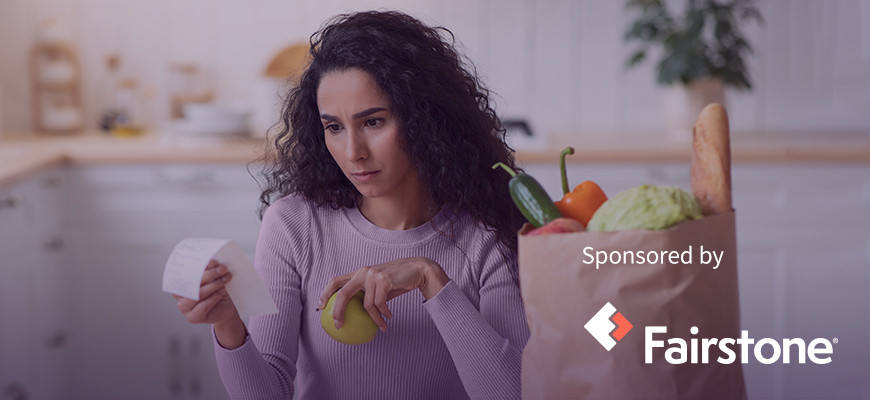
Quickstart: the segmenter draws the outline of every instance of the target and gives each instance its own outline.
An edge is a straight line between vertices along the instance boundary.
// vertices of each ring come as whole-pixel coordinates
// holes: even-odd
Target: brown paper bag
[[[701,364],[701,338],[739,338],[739,312],[734,211],[681,223],[663,231],[631,230],[612,232],[582,232],[529,236],[522,235],[532,227],[524,226],[519,235],[519,263],[521,288],[531,335],[523,353],[522,374],[522,392],[525,399],[678,398],[746,398],[739,345],[729,345],[736,355],[732,364],[719,364],[717,357],[727,357],[715,345],[709,348],[709,363]],[[595,264],[585,264],[584,248],[591,247],[596,251],[645,251],[673,250],[681,253],[692,248],[692,264],[606,264],[597,269]],[[609,351],[583,326],[607,304],[611,304],[633,327]],[[679,337],[686,341],[687,356],[684,364],[669,364],[665,358],[665,350],[673,346],[666,340]],[[666,326],[668,333],[656,333],[652,339],[663,341],[664,347],[653,348],[651,365],[645,363],[645,330],[646,326]],[[724,252],[719,267],[714,270],[715,262],[701,265],[700,246],[706,251]],[[696,338],[698,345],[697,364],[692,364],[690,338]],[[690,334],[691,327],[700,329],[697,335]]]

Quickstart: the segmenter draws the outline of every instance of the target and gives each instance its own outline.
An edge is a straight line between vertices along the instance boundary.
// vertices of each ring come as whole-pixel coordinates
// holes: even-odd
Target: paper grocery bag
[[[523,353],[522,374],[522,392],[525,399],[599,399],[746,398],[739,345],[729,345],[736,356],[731,364],[718,363],[717,357],[727,357],[715,346],[710,347],[708,364],[702,364],[702,338],[739,338],[739,308],[736,251],[735,214],[731,212],[680,223],[663,231],[631,230],[612,232],[581,232],[528,236],[522,235],[532,227],[526,225],[519,235],[519,263],[521,288],[531,335]],[[595,264],[585,264],[584,248],[591,247],[595,251],[643,252],[669,250],[682,253],[692,247],[692,264],[604,264],[597,270]],[[613,332],[606,332],[613,343],[609,352],[584,326],[600,311],[607,320],[631,323],[632,327],[618,342]],[[686,363],[672,365],[665,358],[669,338],[682,338],[686,343]],[[663,347],[653,348],[651,364],[645,363],[645,330],[646,326],[665,326],[668,333],[656,333],[652,339],[664,341]],[[720,265],[700,263],[700,246],[706,251],[723,252]],[[692,363],[691,338],[696,338],[698,344],[697,363]],[[692,335],[691,327],[698,327],[698,334]]]

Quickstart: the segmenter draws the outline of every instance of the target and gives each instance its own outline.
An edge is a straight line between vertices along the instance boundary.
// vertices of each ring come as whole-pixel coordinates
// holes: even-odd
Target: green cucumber
[[[506,170],[512,177],[509,183],[509,190],[512,198],[516,206],[531,224],[536,227],[540,227],[557,218],[562,217],[554,202],[550,198],[541,185],[533,178],[526,174],[518,174],[509,167],[501,162],[498,162],[491,167],[494,169],[500,166]]]

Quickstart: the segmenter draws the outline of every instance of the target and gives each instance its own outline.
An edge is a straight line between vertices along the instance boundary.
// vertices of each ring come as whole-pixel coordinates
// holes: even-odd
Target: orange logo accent
[[[634,327],[621,313],[617,312],[611,319],[617,324],[617,328],[612,334],[615,339],[619,341]]]

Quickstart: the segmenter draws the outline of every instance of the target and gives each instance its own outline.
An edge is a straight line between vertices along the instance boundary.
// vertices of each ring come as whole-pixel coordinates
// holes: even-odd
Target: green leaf
[[[748,6],[750,7],[743,8],[741,14],[741,18],[744,20],[755,19],[756,22],[760,24],[764,24],[764,20],[761,14],[758,9],[752,6]]]
[[[705,21],[705,17],[703,12],[695,11],[691,13],[689,19],[690,25],[688,30],[690,35],[695,37],[699,36],[704,27]]]
[[[661,0],[626,0],[627,7],[641,11],[641,15],[633,20],[625,35],[626,40],[638,40],[645,44],[643,48],[634,51],[626,61],[626,66],[630,68],[644,61],[651,45],[660,44],[664,53],[657,65],[657,81],[661,84],[672,84],[678,80],[687,83],[706,76],[721,76],[728,84],[740,89],[752,88],[742,56],[752,53],[752,49],[740,29],[745,22],[755,20],[760,23],[762,19],[754,0],[684,0],[685,8],[681,14],[674,16],[668,12],[665,2]],[[704,29],[708,26],[713,29]]]
[[[627,63],[627,67],[631,68],[632,67],[643,61],[646,57],[646,51],[644,50],[639,50],[634,53],[630,58]]]
[[[668,35],[663,42],[663,45],[668,48],[673,48],[677,47],[678,44],[682,38],[680,34],[675,32]]]
[[[626,33],[624,39],[629,40],[636,39],[645,40],[648,39],[644,37],[644,33],[649,30],[652,24],[645,20],[638,20],[633,23],[631,27]]]
[[[664,58],[659,65],[659,82],[666,85],[670,84],[685,75],[690,74],[690,63],[686,53],[682,53],[674,52]]]

